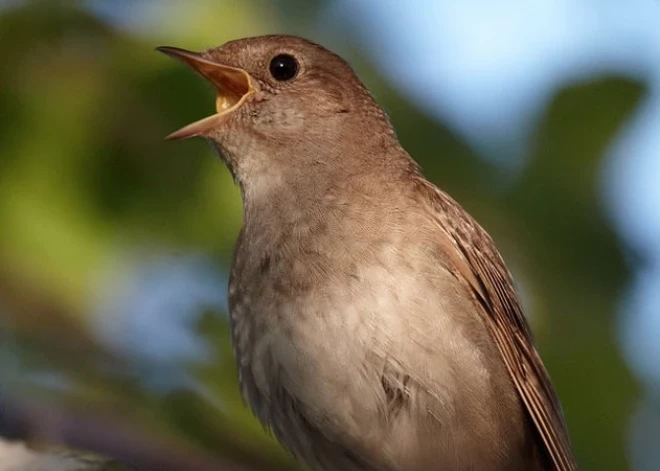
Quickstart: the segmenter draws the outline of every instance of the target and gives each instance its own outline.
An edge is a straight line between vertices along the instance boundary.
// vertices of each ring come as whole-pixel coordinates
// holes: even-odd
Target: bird
[[[293,456],[315,471],[482,471],[571,471],[577,468],[560,402],[537,350],[511,276],[491,237],[455,200],[424,177],[419,166],[400,144],[389,118],[347,62],[338,55],[309,40],[289,35],[268,35],[234,40],[198,53],[170,46],[156,49],[190,66],[216,89],[216,113],[170,134],[168,139],[204,138],[227,166],[242,194],[243,221],[231,266],[228,289],[230,330],[242,395],[259,420]]]

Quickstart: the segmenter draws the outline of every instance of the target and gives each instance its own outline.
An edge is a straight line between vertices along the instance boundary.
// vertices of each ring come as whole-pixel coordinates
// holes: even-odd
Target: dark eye
[[[299,65],[297,61],[293,56],[286,54],[279,54],[272,59],[269,66],[270,73],[276,81],[286,81],[290,80],[296,76],[299,69]]]

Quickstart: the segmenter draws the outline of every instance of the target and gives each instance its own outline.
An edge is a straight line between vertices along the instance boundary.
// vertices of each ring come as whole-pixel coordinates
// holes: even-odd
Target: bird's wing
[[[546,370],[535,348],[532,335],[523,313],[510,275],[490,236],[449,196],[421,178],[420,183],[429,193],[433,208],[446,237],[444,242],[452,262],[460,275],[481,306],[505,363],[520,396],[538,432],[550,459],[557,471],[573,471],[578,468],[573,456],[561,407]]]

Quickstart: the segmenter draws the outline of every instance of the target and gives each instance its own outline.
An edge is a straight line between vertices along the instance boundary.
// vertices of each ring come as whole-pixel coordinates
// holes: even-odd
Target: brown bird
[[[233,41],[201,53],[163,46],[159,51],[186,62],[217,88],[217,113],[175,132],[169,138],[206,137],[228,166],[240,188],[244,207],[244,222],[235,253],[229,286],[231,330],[243,395],[257,416],[294,455],[316,471],[545,470],[576,470],[560,404],[534,344],[509,272],[488,234],[455,201],[424,178],[416,164],[400,144],[386,115],[344,59],[316,44],[292,36],[264,36]]]

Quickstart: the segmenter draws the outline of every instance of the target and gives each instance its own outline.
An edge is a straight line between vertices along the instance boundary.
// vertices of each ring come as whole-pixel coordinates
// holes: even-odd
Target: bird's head
[[[209,139],[236,175],[241,179],[241,173],[256,173],[266,165],[271,173],[279,154],[291,166],[308,166],[313,163],[326,162],[346,152],[345,145],[350,142],[354,146],[367,141],[369,135],[377,136],[392,133],[385,113],[376,103],[348,64],[340,57],[316,44],[297,37],[276,35],[241,39],[198,53],[171,47],[159,47],[160,51],[189,65],[210,82],[216,88],[216,113],[172,133],[168,138],[177,139],[199,136]],[[291,161],[294,157],[308,161]]]

